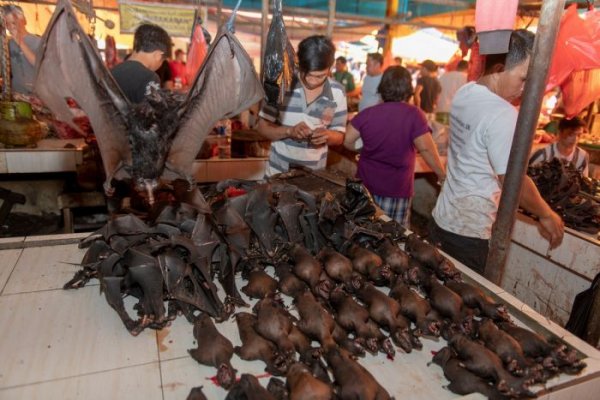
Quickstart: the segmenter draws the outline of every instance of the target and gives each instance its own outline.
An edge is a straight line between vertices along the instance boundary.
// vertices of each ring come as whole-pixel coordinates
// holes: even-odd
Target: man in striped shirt
[[[297,82],[292,91],[287,93],[281,105],[277,108],[264,104],[259,114],[260,118],[257,129],[262,135],[272,141],[269,162],[266,171],[266,176],[288,171],[290,164],[302,165],[314,169],[322,169],[326,168],[328,145],[340,145],[343,141],[346,126],[347,110],[345,91],[342,85],[329,77],[331,68],[334,62],[335,47],[329,38],[319,35],[307,37],[299,44],[298,51],[299,69]]]
[[[530,158],[529,165],[534,165],[557,158],[563,161],[572,163],[579,172],[584,176],[588,177],[589,154],[585,151],[577,146],[578,137],[584,132],[585,124],[580,118],[575,117],[571,119],[562,118],[559,124],[559,128],[558,141],[543,148],[536,151]]]

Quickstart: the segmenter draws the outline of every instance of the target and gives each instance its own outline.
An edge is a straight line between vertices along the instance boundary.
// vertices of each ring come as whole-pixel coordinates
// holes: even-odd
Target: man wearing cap
[[[477,81],[468,83],[460,88],[453,99],[450,112],[450,140],[448,153],[447,174],[435,207],[432,213],[433,219],[430,229],[430,240],[443,250],[479,273],[483,272],[486,264],[492,227],[495,221],[517,120],[518,112],[511,103],[519,99],[522,94],[533,47],[534,35],[526,30],[515,30],[511,35],[507,53],[487,55],[484,73]],[[538,230],[549,242],[551,247],[556,247],[563,241],[564,223],[542,198],[530,177],[524,176],[518,205],[538,218]]]
[[[425,60],[421,65],[421,73],[416,86],[414,96],[415,105],[423,110],[426,114],[434,113],[442,89],[437,77],[438,66],[431,60]]]

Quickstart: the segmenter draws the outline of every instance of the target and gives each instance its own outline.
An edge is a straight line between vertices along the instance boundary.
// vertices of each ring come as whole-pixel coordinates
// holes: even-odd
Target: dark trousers
[[[480,274],[483,274],[489,249],[489,240],[463,236],[445,230],[439,227],[433,218],[429,225],[429,231],[430,235],[428,240],[457,260]]]

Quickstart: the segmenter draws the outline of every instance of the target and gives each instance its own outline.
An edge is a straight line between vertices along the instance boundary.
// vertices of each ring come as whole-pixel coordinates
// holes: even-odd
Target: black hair
[[[23,18],[25,17],[24,11],[23,10],[20,6],[12,4],[8,4],[0,6],[0,11],[2,11],[2,13],[6,15],[10,14],[17,15]]]
[[[508,53],[494,54],[485,55],[485,69],[484,76],[498,71],[498,65],[504,70],[509,70],[517,66],[526,60],[532,54],[535,35],[531,32],[524,29],[519,29],[512,32],[509,43]]]
[[[372,60],[376,61],[381,65],[383,65],[383,61],[384,61],[382,54],[378,53],[368,53],[367,56],[367,58],[371,58]]]
[[[343,64],[347,64],[347,59],[345,57],[341,56],[339,56],[336,60],[336,61],[341,63]]]
[[[572,119],[562,118],[559,122],[559,131],[563,131],[567,129],[576,129],[581,127],[585,127],[586,125],[583,120],[577,117],[570,118]]]
[[[329,38],[323,35],[314,35],[306,38],[301,41],[298,46],[298,58],[299,70],[304,73],[308,73],[314,71],[321,71],[331,68],[335,60],[335,46]]]
[[[384,102],[393,102],[406,101],[413,95],[412,77],[409,71],[405,68],[401,66],[391,66],[385,70],[378,86],[377,90]]]
[[[468,69],[468,62],[465,60],[460,60],[457,65],[456,71],[463,71]]]
[[[164,29],[157,25],[151,24],[141,24],[136,30],[134,36],[134,52],[143,52],[150,53],[157,50],[164,52],[165,58],[171,56],[171,39],[168,33]]]

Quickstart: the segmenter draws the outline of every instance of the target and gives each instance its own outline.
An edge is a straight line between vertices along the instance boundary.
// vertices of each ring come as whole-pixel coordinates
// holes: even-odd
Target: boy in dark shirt
[[[160,88],[160,80],[155,71],[159,68],[170,54],[171,50],[171,39],[167,32],[162,28],[156,25],[150,24],[142,24],[136,29],[134,37],[134,49],[133,53],[128,60],[114,67],[111,71],[115,79],[123,92],[130,101],[134,103],[140,103],[149,92],[150,87]]]

